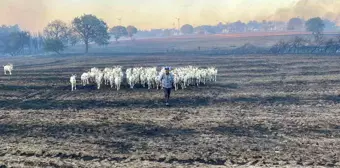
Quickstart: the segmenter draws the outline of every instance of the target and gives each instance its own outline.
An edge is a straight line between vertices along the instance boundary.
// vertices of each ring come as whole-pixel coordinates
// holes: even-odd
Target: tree
[[[192,25],[186,24],[182,26],[181,29],[180,29],[183,34],[192,34],[194,31],[194,29]]]
[[[335,43],[336,47],[336,51],[337,53],[340,49],[340,34],[336,36]]]
[[[296,37],[292,40],[291,45],[292,43],[292,47],[297,48],[305,46],[306,43],[308,43],[308,40],[301,37],[295,36]]]
[[[15,32],[11,33],[3,39],[4,47],[4,53],[8,53],[13,56],[20,52],[21,45],[20,42],[20,38],[18,32]]]
[[[25,47],[25,46],[29,45],[31,36],[30,36],[29,32],[23,31],[19,31],[21,32],[13,32],[11,33],[3,39],[4,47],[4,52],[7,53],[11,54],[13,56],[20,53]]]
[[[137,33],[137,31],[138,31],[136,27],[132,26],[128,26],[127,29],[128,36],[132,39],[133,35]]]
[[[289,49],[290,47],[289,51],[295,53],[301,52],[301,49],[304,49],[307,43],[308,45],[309,41],[308,40],[301,37],[295,36],[295,38],[294,39],[290,41],[289,46],[290,46]]]
[[[198,34],[203,34],[207,33],[211,34],[215,34],[217,33],[214,27],[215,26],[205,25],[200,25],[202,26],[198,26],[194,28],[194,32],[198,32]]]
[[[18,26],[19,25],[11,26],[4,25],[0,26],[0,51],[3,52],[5,51],[6,44],[9,38],[10,33],[17,32],[21,31],[20,30]]]
[[[261,27],[264,31],[268,31],[268,27],[267,22],[266,20],[262,20]]]
[[[255,30],[259,30],[261,26],[261,24],[256,21],[249,21],[247,24],[247,26],[248,30],[255,31]]]
[[[68,40],[71,45],[74,46],[78,43],[81,39],[79,35],[80,34],[74,33],[76,32],[71,32],[69,36],[69,40]]]
[[[76,31],[79,35],[81,39],[85,44],[86,48],[84,53],[88,53],[88,49],[89,45],[90,42],[94,42],[99,45],[105,45],[109,43],[108,40],[109,42],[110,37],[108,33],[108,27],[106,23],[102,20],[97,18],[96,16],[89,14],[85,14],[83,15],[75,18],[72,23],[74,31]]]
[[[232,32],[245,32],[246,30],[246,24],[240,21],[238,21],[233,23],[232,23],[229,25],[231,29]]]
[[[325,25],[323,22],[323,20],[319,17],[315,17],[317,18],[312,18],[307,21],[306,24],[307,31],[313,32],[313,34],[320,33],[322,33],[324,29]]]
[[[45,37],[51,39],[51,38],[60,40],[65,44],[69,43],[68,42],[69,37],[71,32],[69,27],[68,27],[66,23],[60,20],[55,20],[48,24],[44,29],[44,33]]]
[[[274,53],[274,54],[285,53],[285,52],[289,46],[289,43],[286,42],[282,40],[279,41],[279,42],[275,44],[271,47],[270,51]]]
[[[327,53],[328,50],[334,48],[335,49],[334,52],[336,52],[337,48],[337,42],[335,40],[331,39],[330,39],[326,41],[324,45],[325,45],[324,51]]]
[[[302,30],[303,26],[303,20],[299,18],[291,18],[288,23],[287,25],[287,29],[290,30]]]
[[[44,45],[44,49],[47,51],[52,51],[58,53],[60,56],[60,51],[63,51],[65,47],[63,43],[60,39],[50,38],[49,38],[45,40]]]
[[[113,34],[116,41],[117,43],[118,41],[118,39],[123,36],[127,36],[128,34],[128,33],[127,29],[123,26],[116,26],[110,29],[110,33],[111,33]]]
[[[39,49],[38,41],[38,37],[33,35],[31,39],[31,48],[35,51],[33,52],[37,52]]]
[[[322,41],[322,33],[324,29],[325,26],[322,19],[320,17],[317,17],[309,19],[306,23],[306,30],[312,32],[312,33],[314,36],[315,40],[317,43],[321,43]]]
[[[1,26],[0,27],[0,37],[2,37],[8,35],[10,33],[15,32],[19,32],[20,30],[19,26],[17,25],[9,26],[11,25],[6,26],[8,25],[3,25]]]

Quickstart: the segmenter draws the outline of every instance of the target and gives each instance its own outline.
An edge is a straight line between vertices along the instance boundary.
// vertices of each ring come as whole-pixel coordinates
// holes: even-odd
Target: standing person
[[[169,106],[169,102],[171,90],[173,86],[174,78],[172,74],[170,74],[170,69],[169,67],[165,67],[165,73],[161,74],[162,75],[159,77],[164,91],[164,95],[165,101],[166,106]]]

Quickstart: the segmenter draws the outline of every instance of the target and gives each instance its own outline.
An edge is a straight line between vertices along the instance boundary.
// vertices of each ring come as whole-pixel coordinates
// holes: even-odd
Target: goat
[[[74,73],[70,78],[71,87],[71,91],[76,90],[76,76]]]
[[[7,72],[9,72],[9,75],[12,75],[13,65],[14,64],[8,64],[3,66],[4,68],[4,74],[7,75],[6,71]]]

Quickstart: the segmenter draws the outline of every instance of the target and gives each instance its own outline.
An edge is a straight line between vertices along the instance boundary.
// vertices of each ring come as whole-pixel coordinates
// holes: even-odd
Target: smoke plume
[[[293,6],[285,8],[279,8],[275,13],[275,14],[270,17],[270,20],[277,20],[286,21],[294,17],[299,17],[307,20],[308,19],[314,17],[319,17],[337,22],[339,26],[340,22],[340,11],[338,7],[340,6],[340,1],[338,0],[298,0]]]

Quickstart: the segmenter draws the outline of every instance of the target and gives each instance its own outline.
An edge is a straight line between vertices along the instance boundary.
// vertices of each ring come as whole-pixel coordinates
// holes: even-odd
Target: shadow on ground
[[[31,100],[0,100],[0,105],[2,109],[20,109],[27,110],[25,109],[44,110],[52,109],[56,110],[69,109],[69,108],[81,110],[82,109],[110,108],[124,108],[122,107],[131,108],[163,108],[165,107],[163,102],[159,100],[141,99],[117,100],[108,101],[92,100],[66,100],[44,99],[35,99]],[[202,97],[183,97],[179,98],[173,98],[170,103],[177,107],[188,107],[209,106],[209,99]]]
[[[79,110],[85,109],[106,108],[165,108],[163,101],[160,99],[139,99],[117,100],[94,100],[90,99],[86,100],[56,100],[52,98],[40,99],[20,100],[19,99],[13,100],[8,100],[4,99],[0,100],[0,105],[1,109],[24,109],[45,110],[52,109],[57,110],[70,109],[68,108]],[[194,96],[188,97],[176,97],[172,98],[170,102],[172,107],[180,108],[187,107],[195,107],[208,106],[216,104],[231,103],[248,103],[268,105],[275,104],[282,104],[286,105],[293,104],[299,104],[301,100],[297,97],[287,96],[252,97],[248,97],[216,98],[208,97]]]
[[[283,104],[287,105],[292,104],[298,104],[300,103],[300,99],[299,97],[287,96],[272,96],[260,97],[254,96],[252,97],[237,97],[225,98],[217,99],[213,100],[213,104],[220,103],[247,103],[264,104],[262,105],[269,104]]]
[[[329,95],[331,96],[327,96],[323,97],[324,100],[331,101],[336,103],[340,103],[340,95]]]
[[[150,124],[138,123],[124,123],[118,124],[106,123],[95,125],[97,124],[90,124],[86,123],[82,124],[41,124],[38,123],[34,124],[0,124],[0,136],[4,137],[8,136],[23,137],[48,138],[51,137],[57,139],[66,139],[78,137],[82,143],[90,143],[103,146],[117,150],[120,153],[128,153],[133,146],[134,142],[138,143],[141,140],[164,137],[162,138],[168,138],[180,136],[190,136],[194,134],[198,133],[198,131],[192,129],[178,128],[169,128],[162,126]],[[94,139],[89,137],[105,137],[103,138]],[[124,142],[118,141],[120,139],[124,139]]]
[[[30,90],[42,90],[51,89],[54,87],[50,86],[31,86],[27,85],[29,86],[17,85],[6,85],[0,84],[0,91],[15,91]]]
[[[266,126],[261,124],[256,124],[258,125],[232,126],[231,125],[225,126],[220,126],[211,128],[211,131],[214,133],[225,135],[241,136],[254,137],[260,138],[264,138],[273,134],[274,131],[278,129],[274,128],[269,129]]]

